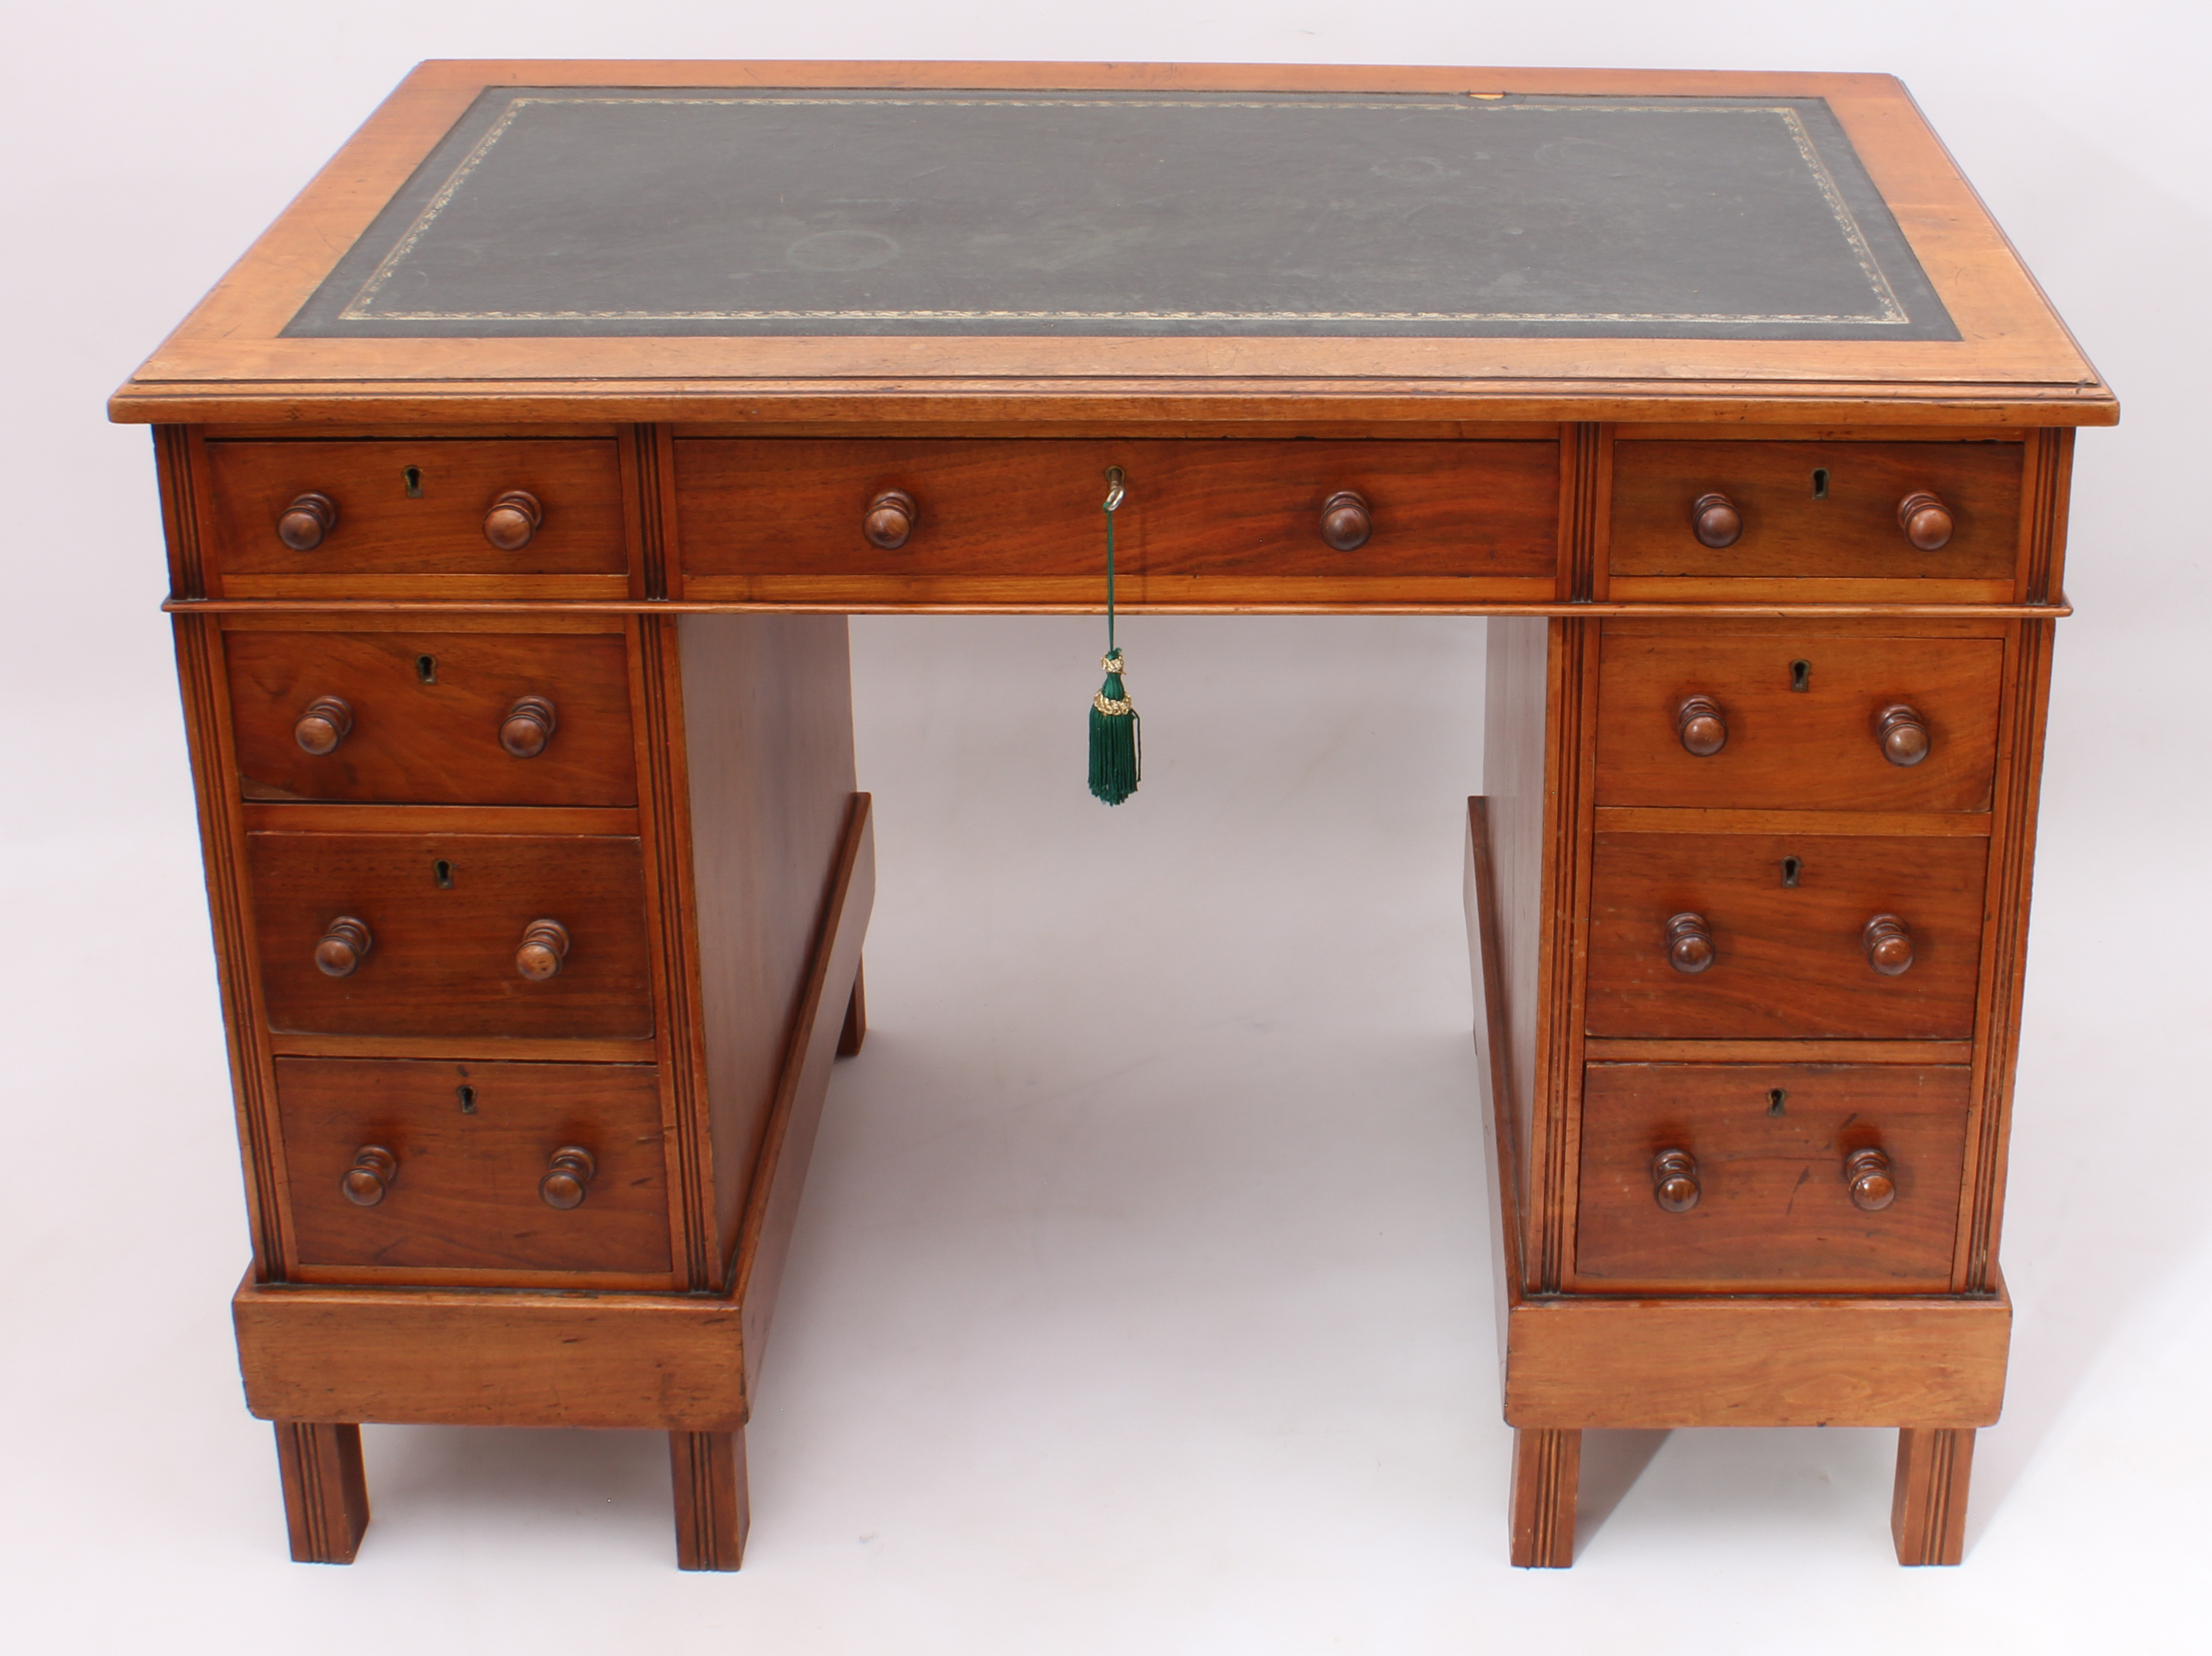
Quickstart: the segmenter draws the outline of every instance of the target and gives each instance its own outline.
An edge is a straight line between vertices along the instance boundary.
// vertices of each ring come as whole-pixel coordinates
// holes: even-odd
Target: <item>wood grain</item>
[[[352,1563],[370,1519],[358,1424],[320,1423],[277,1419],[274,1426],[291,1556],[295,1562]]]
[[[270,1028],[312,1033],[459,1037],[642,1038],[653,1033],[640,844],[635,839],[582,836],[256,833],[246,836],[260,968]],[[335,915],[359,916],[371,928],[374,946],[359,971],[343,980],[323,976],[312,959],[315,941]],[[560,976],[538,983],[520,977],[514,960],[525,928],[539,917],[562,920],[574,943]],[[436,883],[439,863],[447,864],[450,886]]]
[[[228,638],[226,653],[241,792],[249,798],[532,805],[633,806],[637,798],[625,646],[620,635],[444,633],[427,628],[358,633],[241,631]],[[499,743],[500,723],[519,698],[540,695],[554,703],[558,724],[543,751],[527,759],[513,756]],[[302,751],[293,725],[307,703],[321,694],[341,696],[354,713],[352,729],[332,753],[319,756]]]
[[[1615,576],[1742,578],[1976,579],[2012,580],[2018,553],[2022,449],[2021,443],[1745,443],[1622,440],[1614,449],[1611,568]],[[1933,491],[1953,513],[1956,527],[1947,545],[1933,552],[1917,549],[1906,539],[1896,517],[1900,500],[1918,489]],[[1725,494],[1742,517],[1741,537],[1723,549],[1704,546],[1691,528],[1691,503],[1710,489]],[[1827,473],[1825,499],[1814,495],[1814,471]]]
[[[750,1520],[744,1435],[739,1432],[673,1432],[670,1434],[671,1466],[678,1568],[684,1570],[733,1571],[739,1568]]]
[[[1910,1427],[1900,1429],[1891,1526],[1899,1564],[1956,1566],[1963,1561],[1966,1518],[1974,1437],[1972,1429]]]
[[[1510,1510],[1510,1562],[1516,1568],[1570,1568],[1573,1561],[1582,1434],[1578,1431],[1533,1428],[1515,1432]]]
[[[304,1266],[379,1265],[384,1282],[412,1267],[496,1271],[510,1283],[514,1271],[618,1273],[659,1279],[635,1286],[671,1286],[667,1186],[656,1074],[643,1065],[282,1059],[276,1062],[278,1099],[300,1263]],[[540,1201],[538,1186],[554,1150],[581,1144],[598,1162],[584,1203],[561,1212]],[[389,1148],[398,1171],[382,1202],[359,1208],[339,1195],[338,1177],[364,1143]]]
[[[1966,1039],[1974,1035],[1987,845],[1979,839],[1596,834],[1589,925],[1588,1034],[1597,1036],[1653,1039]],[[1867,920],[1882,912],[1904,916],[1917,946],[1910,973],[1887,978],[1869,969],[1860,937]],[[1687,910],[1709,921],[1718,954],[1708,970],[1688,977],[1669,968],[1662,937],[1668,917]],[[1795,856],[1802,863],[1798,888],[1782,886],[1782,859]]]
[[[1600,805],[1856,811],[1982,812],[1990,809],[2004,646],[2000,640],[1926,639],[1809,628],[1801,635],[1729,639],[1686,626],[1674,632],[1606,633],[1600,676],[1597,799]],[[1907,703],[1928,722],[1934,743],[1926,758],[1908,767],[1885,759],[1874,730],[1877,713],[1895,702]],[[1686,752],[1674,723],[1677,707],[1690,695],[1706,695],[1717,703],[1727,723],[1726,745],[1706,757]],[[1808,663],[1805,691],[1793,690],[1792,663]]]
[[[1966,1065],[1589,1064],[1584,1077],[1577,1242],[1571,1288],[1585,1292],[1945,1291],[1949,1284],[1971,1087]],[[1846,1157],[1869,1146],[1889,1155],[1899,1192],[1891,1206],[1869,1214],[1852,1205],[1842,1171]],[[1693,1156],[1702,1195],[1689,1212],[1668,1213],[1652,1198],[1652,1157],[1668,1147]]]

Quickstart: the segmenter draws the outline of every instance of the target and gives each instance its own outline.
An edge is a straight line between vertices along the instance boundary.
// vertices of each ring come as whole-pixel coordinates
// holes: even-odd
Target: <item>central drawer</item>
[[[653,1031],[641,841],[627,836],[369,834],[262,831],[246,835],[264,997],[271,1028],[305,1034],[447,1037],[649,1039]]]
[[[1558,443],[1535,440],[924,440],[698,438],[675,444],[682,558],[687,577],[1065,577],[1098,584],[1086,601],[1103,599],[1105,469],[1123,469],[1127,494],[1115,519],[1117,573],[1136,582],[1159,577],[1516,577],[1548,581],[1556,567],[1560,487]],[[881,519],[868,534],[874,504],[895,494],[911,504],[909,520]]]
[[[1586,1023],[1590,1036],[1663,1039],[1970,1039],[1973,1034],[1988,843],[1978,838],[1598,832],[1593,855]],[[1896,941],[1877,954],[1869,929],[1886,917],[1901,927],[1906,958],[1899,969]]]
[[[282,1059],[275,1067],[296,1259],[302,1266],[665,1274],[672,1268],[658,1074],[651,1065]]]

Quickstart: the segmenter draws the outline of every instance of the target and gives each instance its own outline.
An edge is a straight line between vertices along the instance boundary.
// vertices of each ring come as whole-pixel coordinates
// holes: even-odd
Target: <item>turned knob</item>
[[[533,494],[521,490],[510,490],[499,495],[483,518],[483,532],[488,542],[498,550],[514,552],[528,545],[544,519],[543,506]]]
[[[1853,1152],[1844,1162],[1844,1174],[1853,1204],[1864,1211],[1879,1211],[1891,1205],[1896,1196],[1896,1187],[1889,1157],[1880,1148],[1867,1148]]]
[[[351,731],[354,719],[349,703],[336,696],[320,696],[313,701],[295,724],[295,736],[299,747],[312,755],[325,755],[335,750]]]
[[[550,980],[559,974],[570,946],[570,935],[562,923],[547,918],[532,921],[524,931],[515,958],[517,968],[522,976],[537,982]]]
[[[1710,756],[1723,749],[1728,739],[1728,728],[1719,704],[1706,695],[1696,695],[1686,697],[1677,708],[1676,721],[1679,737],[1684,749],[1694,756]]]
[[[1894,766],[1913,767],[1929,755],[1932,738],[1924,719],[1910,705],[1894,704],[1882,708],[1876,715],[1875,733],[1884,757]]]
[[[1740,512],[1725,494],[1710,491],[1698,497],[1692,507],[1692,523],[1697,539],[1705,546],[1717,549],[1732,546],[1740,537],[1743,525]]]
[[[1372,533],[1371,509],[1366,498],[1358,491],[1346,490],[1333,494],[1323,505],[1320,520],[1320,536],[1329,547],[1340,552],[1353,551],[1367,543]]]
[[[1952,537],[1954,526],[1953,515],[1939,497],[1929,492],[1919,491],[1908,494],[1899,504],[1898,513],[1899,521],[1911,543],[1917,549],[1931,552],[1943,548]]]
[[[354,917],[341,917],[331,921],[313,952],[316,966],[325,975],[339,979],[351,975],[370,952],[374,942],[366,923]]]
[[[389,1149],[374,1144],[359,1148],[349,1168],[341,1178],[341,1191],[347,1198],[358,1206],[371,1207],[380,1204],[396,1179],[397,1158]]]
[[[1863,931],[1863,946],[1872,969],[1887,977],[1903,974],[1912,966],[1914,956],[1913,940],[1909,927],[1898,915],[1885,913],[1871,918]]]
[[[1678,1148],[1661,1150],[1653,1159],[1651,1168],[1655,1201],[1666,1211],[1675,1213],[1686,1212],[1697,1205],[1701,1194],[1695,1160],[1689,1153]]]
[[[545,697],[527,695],[517,700],[508,710],[499,729],[499,742],[507,753],[520,759],[532,758],[542,753],[557,725],[554,704]]]
[[[884,550],[896,550],[903,545],[911,534],[919,513],[915,498],[903,490],[890,489],[878,494],[870,502],[863,520],[863,536],[872,544]]]
[[[540,1180],[539,1192],[543,1200],[550,1207],[566,1211],[581,1205],[597,1168],[594,1158],[586,1148],[568,1144],[555,1150],[550,1159],[548,1170]]]
[[[296,497],[276,520],[276,532],[283,543],[292,549],[304,552],[316,549],[336,525],[339,513],[334,499],[319,492],[309,492]]]
[[[1686,974],[1696,974],[1708,969],[1716,957],[1715,944],[1706,921],[1701,914],[1686,912],[1672,916],[1666,924],[1668,961],[1674,970]]]

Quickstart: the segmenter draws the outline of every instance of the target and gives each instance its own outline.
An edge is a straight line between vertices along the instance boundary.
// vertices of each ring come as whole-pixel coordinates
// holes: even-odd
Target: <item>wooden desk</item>
[[[249,1405],[275,1423],[295,1558],[349,1560],[368,1520],[360,1422],[659,1428],[671,1434],[680,1562],[734,1568],[747,1526],[742,1435],[830,1066],[866,1036],[860,955],[874,879],[868,804],[853,773],[847,613],[1101,608],[1103,473],[1121,467],[1120,599],[1134,610],[1442,612],[1491,616],[1484,798],[1470,802],[1466,880],[1501,1237],[1498,1297],[1517,1563],[1567,1565],[1583,1429],[1830,1423],[1902,1428],[1893,1526],[1903,1562],[1958,1562],[1973,1431],[1999,1412],[2009,1317],[1996,1255],[2041,744],[2074,427],[2112,423],[2118,408],[1894,81],[1875,76],[1266,67],[452,63],[417,70],[112,401],[113,417],[155,426],[179,652],[245,1161],[253,1264],[234,1305]]]

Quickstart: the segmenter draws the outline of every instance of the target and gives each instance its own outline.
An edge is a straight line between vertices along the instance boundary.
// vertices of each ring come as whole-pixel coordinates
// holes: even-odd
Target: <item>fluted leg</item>
[[[1579,1430],[1516,1429],[1512,1482],[1511,1563],[1522,1568],[1569,1568],[1573,1561],[1582,1434]]]
[[[1900,1565],[1958,1565],[1963,1558],[1965,1520],[1975,1434],[1972,1429],[1901,1429],[1891,1523]]]
[[[669,1435],[678,1565],[682,1569],[735,1571],[740,1565],[750,1520],[743,1431],[732,1432],[672,1432]]]
[[[358,1424],[279,1421],[274,1423],[291,1556],[295,1562],[347,1564],[353,1562],[370,1518]]]

